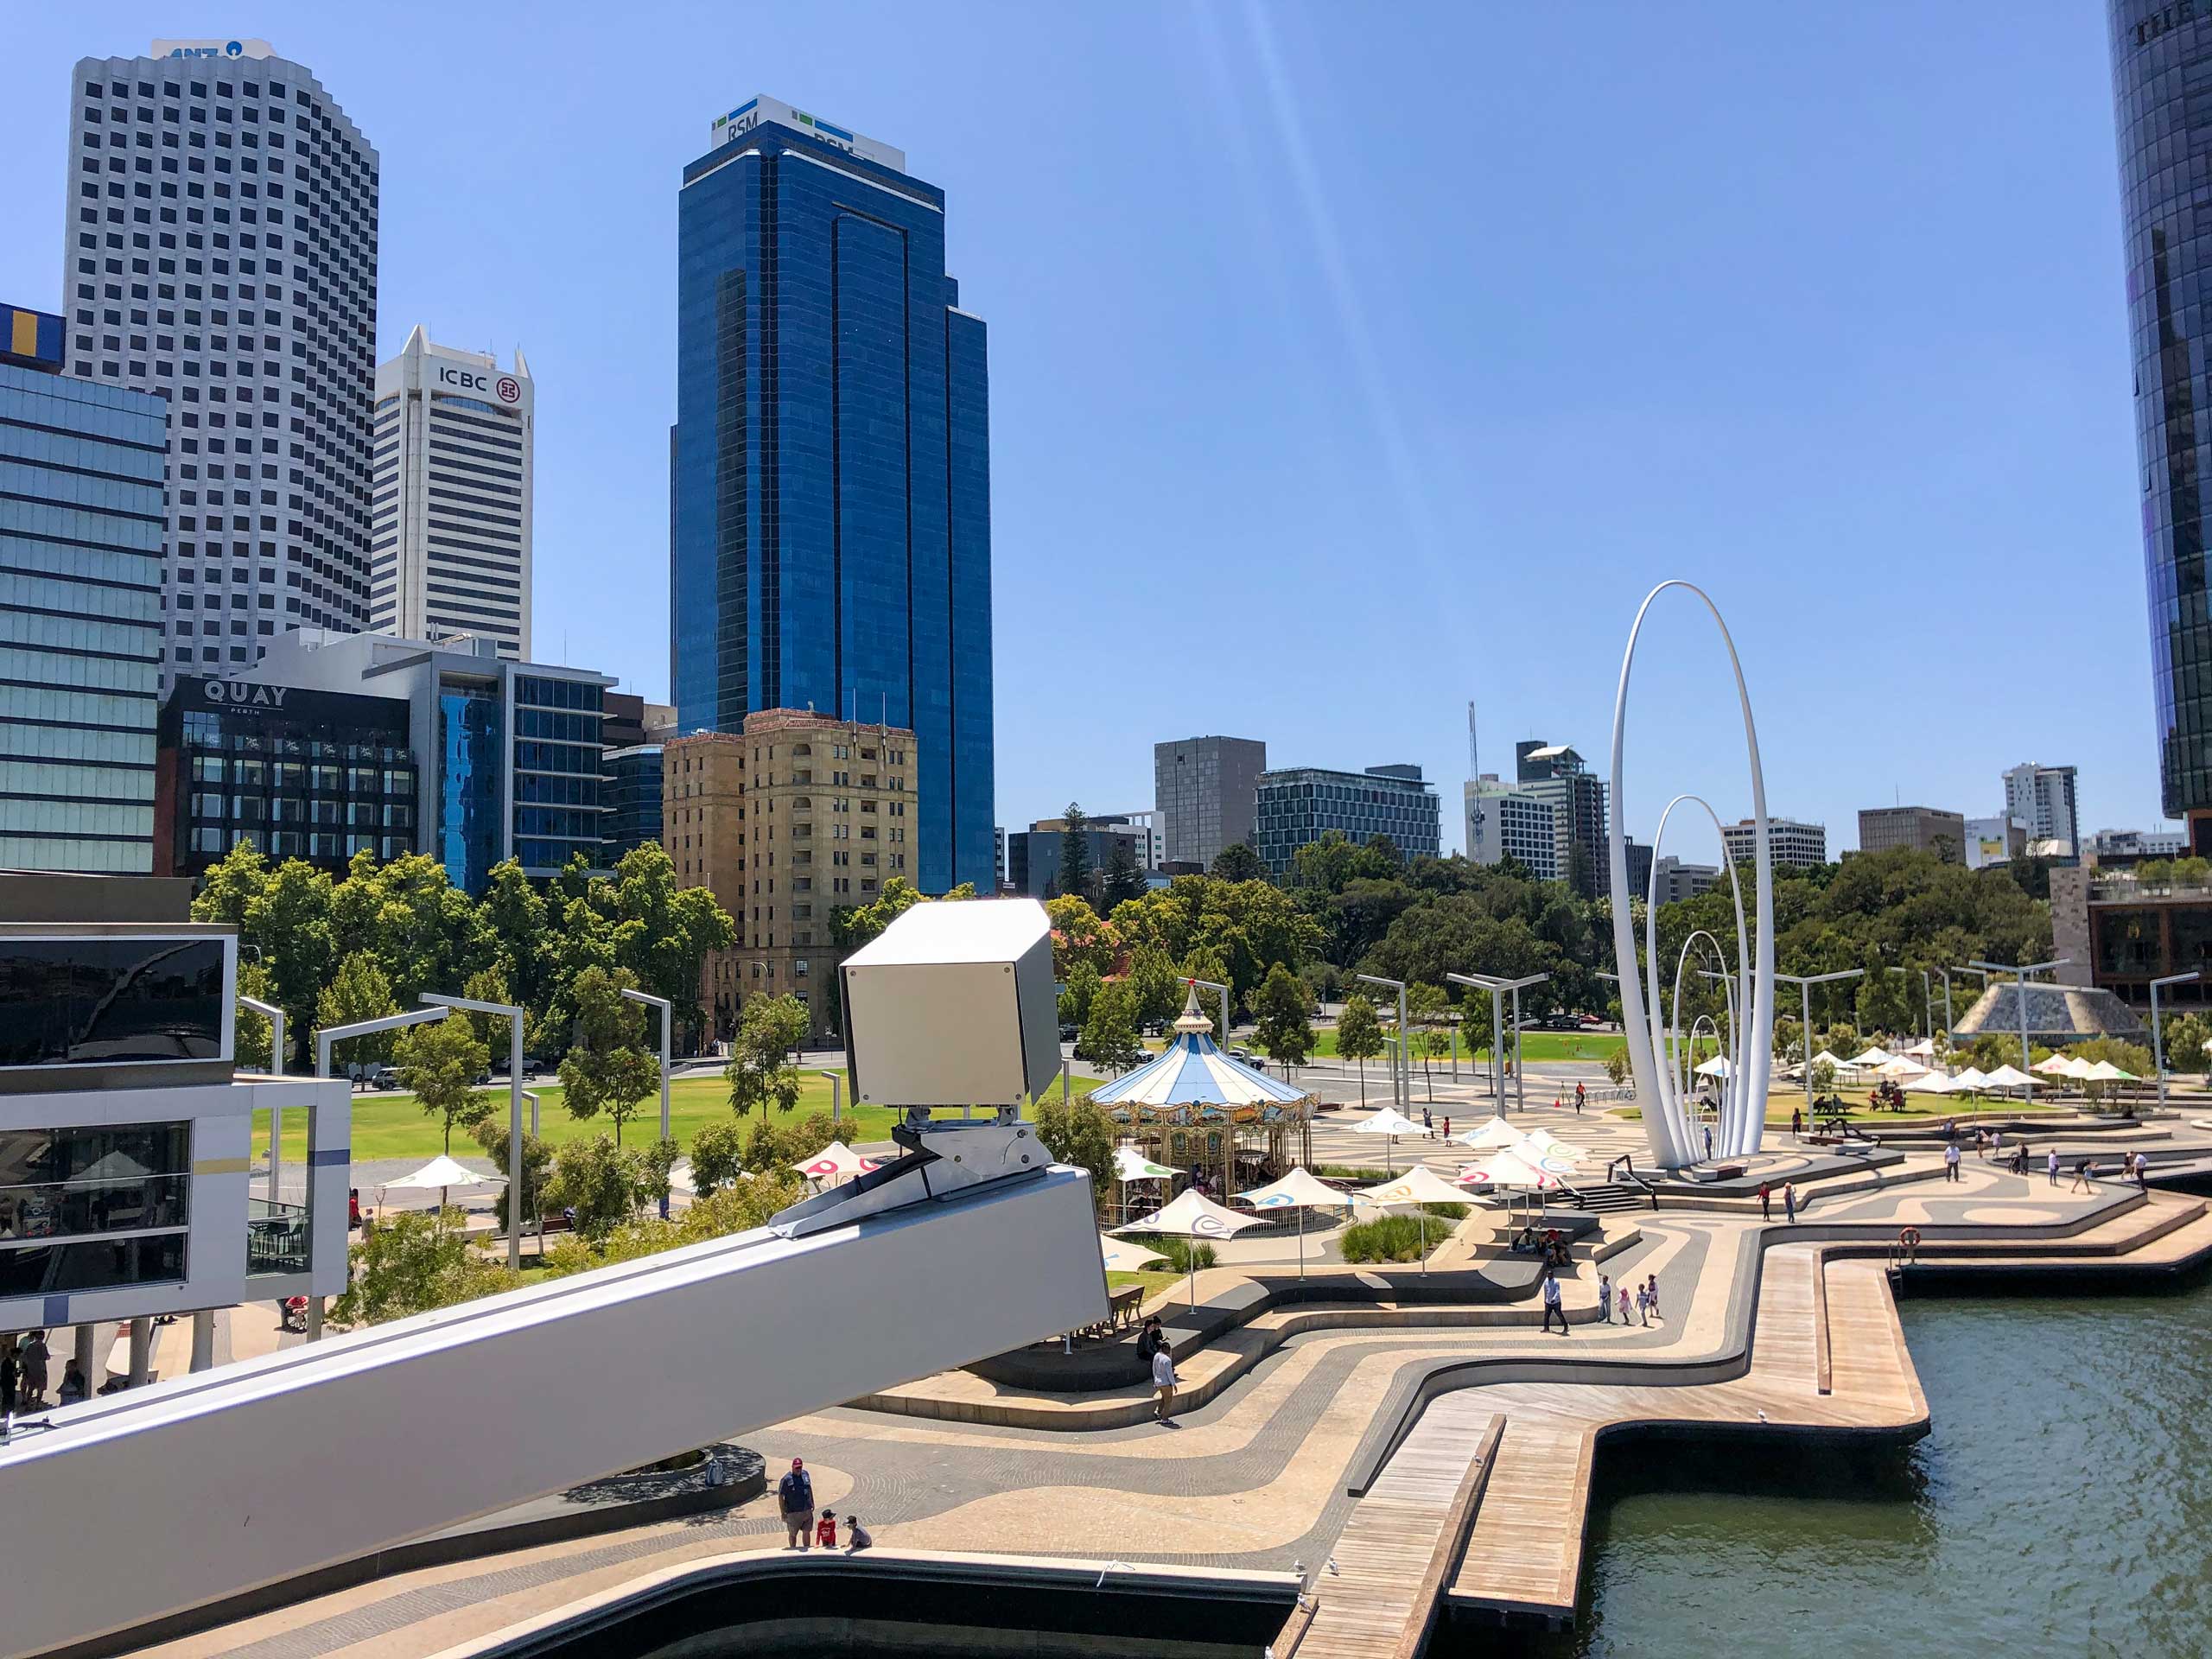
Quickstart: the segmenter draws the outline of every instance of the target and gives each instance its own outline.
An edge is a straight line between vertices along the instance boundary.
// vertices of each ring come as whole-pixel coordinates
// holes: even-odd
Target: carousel
[[[1213,1198],[1226,1204],[1237,1192],[1276,1179],[1294,1165],[1311,1163],[1311,1123],[1314,1096],[1228,1056],[1212,1040],[1213,1022],[1199,1011],[1193,986],[1168,1048],[1155,1058],[1091,1092],[1090,1099],[1125,1129],[1124,1147],[1136,1159],[1204,1177]],[[1141,1189],[1148,1209],[1165,1200],[1154,1189]],[[1117,1180],[1117,1211],[1126,1206],[1128,1181]]]

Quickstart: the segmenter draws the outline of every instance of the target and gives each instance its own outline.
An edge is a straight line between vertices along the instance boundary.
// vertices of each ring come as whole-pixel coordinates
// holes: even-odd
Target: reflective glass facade
[[[1378,835],[1388,836],[1403,857],[1438,856],[1440,850],[1440,806],[1433,787],[1421,781],[1414,769],[1394,767],[1386,772],[1349,772],[1318,768],[1288,769],[1262,773],[1257,782],[1253,846],[1278,880],[1290,873],[1296,851],[1333,829],[1361,844]]]
[[[661,845],[664,823],[663,797],[664,760],[662,747],[656,743],[608,750],[604,758],[606,807],[603,821],[601,862],[612,866],[628,852],[642,845]]]
[[[580,852],[594,868],[603,868],[603,751],[601,741],[605,687],[594,681],[520,672],[512,676],[514,710],[512,854],[532,876],[555,874]]]
[[[152,869],[156,702],[162,640],[161,594],[166,406],[156,397],[86,383],[18,362],[0,362],[0,868],[144,874]]]
[[[2203,91],[2212,71],[2212,5],[2189,0],[2111,0],[2110,16],[2143,528],[2164,810],[2169,817],[2188,817],[2196,852],[2212,850],[2212,606],[2208,605],[2203,493],[2212,389],[2205,353],[2212,308],[2212,115]]]
[[[190,1129],[184,1123],[142,1123],[53,1129],[0,1130],[0,1296],[10,1297],[181,1279],[184,1275],[188,1221]]]
[[[453,884],[474,895],[485,891],[492,868],[502,861],[499,816],[503,753],[501,709],[498,698],[490,690],[446,688],[439,695],[440,789],[437,853]]]
[[[807,709],[912,729],[919,759],[916,883],[926,891],[994,880],[988,368],[985,324],[959,309],[957,284],[944,274],[944,194],[937,188],[795,128],[767,120],[687,167],[679,200],[678,411],[671,444],[671,680],[679,730],[735,732],[755,709]]]
[[[226,1005],[226,942],[217,938],[0,938],[0,1066],[13,1067],[223,1058]]]

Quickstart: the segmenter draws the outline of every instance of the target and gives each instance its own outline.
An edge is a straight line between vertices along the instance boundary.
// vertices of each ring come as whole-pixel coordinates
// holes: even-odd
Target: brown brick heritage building
[[[830,917],[836,906],[872,904],[891,874],[913,880],[912,841],[918,799],[912,732],[792,709],[766,709],[748,715],[742,734],[705,733],[671,739],[664,747],[664,841],[681,886],[707,886],[736,923],[737,941],[732,950],[713,953],[705,967],[701,998],[715,1036],[730,1036],[744,998],[757,992],[794,995],[810,1007],[817,1036],[834,1032],[838,1020]]]

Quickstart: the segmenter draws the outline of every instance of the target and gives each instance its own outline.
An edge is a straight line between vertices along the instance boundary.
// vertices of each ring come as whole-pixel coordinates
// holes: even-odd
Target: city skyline
[[[1470,694],[1498,747],[1531,732],[1576,744],[1599,766],[1627,609],[1649,580],[1677,573],[1710,583],[1738,620],[1777,810],[1847,834],[1859,808],[1901,796],[1978,815],[1996,810],[1995,776],[2024,753],[2083,763],[2082,827],[2160,828],[2140,568],[2116,158],[2102,21],[2044,5],[1978,21],[1892,7],[1810,19],[1719,6],[1693,20],[1613,19],[1562,60],[1553,31],[1509,16],[1347,35],[1308,12],[1138,13],[1117,30],[1060,19],[1029,36],[950,44],[894,11],[863,11],[833,30],[785,17],[736,27],[647,10],[639,36],[682,41],[677,59],[608,48],[581,16],[542,19],[525,37],[402,4],[372,30],[330,19],[232,20],[311,71],[380,149],[380,359],[420,321],[440,340],[530,353],[560,395],[541,412],[537,656],[605,667],[629,689],[665,697],[666,428],[674,413],[675,213],[665,185],[714,113],[767,87],[898,143],[954,200],[948,261],[992,329],[999,823],[1023,823],[1077,797],[1141,801],[1151,741],[1189,731],[1251,732],[1287,766],[1387,753],[1456,786]],[[115,6],[96,22],[41,16],[17,42],[22,92],[0,117],[17,166],[3,198],[19,223],[57,225],[74,60],[140,52],[175,20],[151,7]],[[1748,805],[1728,734],[1689,691],[1712,672],[1654,655],[1641,680],[1656,740],[1631,748],[1628,822],[1649,823],[1662,766],[1733,816]],[[1471,145],[1515,162],[1484,173],[1463,226],[1407,215],[1447,156]],[[1333,101],[1399,110],[1406,124],[1392,146],[1316,146],[1294,111]],[[1112,698],[1032,696],[1062,676],[1071,617],[1093,638],[1120,631]],[[2049,642],[2062,616],[2075,696],[2020,703],[2003,690],[2024,639]],[[0,296],[54,306],[54,243],[37,232],[0,248]],[[1190,672],[1222,654],[1326,664],[1319,695],[1292,699],[1268,672]],[[438,70],[451,55],[496,62],[520,102],[453,100]],[[1948,709],[1987,703],[1939,737],[1912,664],[1922,636],[1942,644]],[[1515,63],[1476,118],[1445,95],[1450,60]],[[1993,284],[1959,251],[2026,238],[2048,250]],[[1549,110],[1570,79],[1601,89],[1611,110],[1583,132]],[[1046,194],[1087,207],[1049,239],[1029,228]],[[1604,421],[1573,391],[1621,374]],[[1993,112],[1969,133],[1942,114],[1963,96]],[[1115,255],[1142,242],[1173,254],[1136,272]],[[842,48],[857,26],[886,46],[857,63]],[[513,110],[569,111],[524,137]],[[1847,159],[1827,154],[1834,120],[1855,135]],[[441,56],[414,51],[435,19]],[[1395,548],[1379,567],[1346,550]]]

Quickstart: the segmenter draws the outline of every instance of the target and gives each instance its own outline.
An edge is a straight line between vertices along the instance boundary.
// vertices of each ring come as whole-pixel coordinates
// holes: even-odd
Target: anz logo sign
[[[238,41],[231,41],[219,45],[181,46],[172,48],[168,55],[175,59],[240,58],[245,51],[243,43]]]

